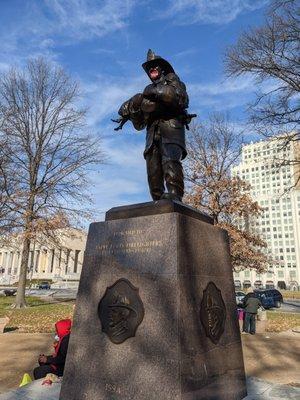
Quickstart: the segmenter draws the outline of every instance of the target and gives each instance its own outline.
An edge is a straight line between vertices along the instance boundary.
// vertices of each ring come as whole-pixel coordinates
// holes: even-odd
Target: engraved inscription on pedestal
[[[225,304],[223,300],[221,292],[216,286],[213,282],[209,282],[206,288],[203,292],[203,298],[201,304],[200,313],[200,317],[201,321],[206,333],[206,336],[208,336],[214,344],[217,344],[224,331],[225,325],[226,313],[226,309]]]
[[[138,292],[138,288],[134,287],[127,279],[118,279],[112,286],[108,287],[98,306],[98,313],[102,326],[102,330],[109,338],[113,343],[118,344],[122,343],[127,339],[134,336],[138,327],[142,321],[144,316],[144,308]]]

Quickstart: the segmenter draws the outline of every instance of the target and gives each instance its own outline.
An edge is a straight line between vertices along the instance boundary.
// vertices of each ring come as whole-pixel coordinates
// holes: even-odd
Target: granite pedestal
[[[90,225],[76,306],[60,400],[102,400],[106,399],[139,400],[239,400],[247,396],[244,368],[227,234],[222,230],[212,225],[210,218],[180,203],[165,200],[132,206],[113,209],[108,212],[106,222],[94,223]]]

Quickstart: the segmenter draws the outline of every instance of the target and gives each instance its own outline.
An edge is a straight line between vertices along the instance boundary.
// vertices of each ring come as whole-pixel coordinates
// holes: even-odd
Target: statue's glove
[[[166,84],[162,88],[162,93],[160,98],[166,103],[172,105],[177,108],[184,110],[184,109],[188,108],[189,103],[189,99],[187,94],[185,85],[179,78],[176,74],[172,73],[167,75],[165,80]]]
[[[169,74],[163,83],[161,82],[155,85],[151,84],[146,87],[143,93],[144,98],[153,102],[163,103],[169,106],[174,107],[186,108],[188,104],[187,96],[185,86],[179,79],[175,74]]]
[[[165,103],[165,104],[169,104],[172,105],[177,103],[177,94],[175,88],[169,85],[164,85],[162,84],[157,86],[157,99]]]
[[[157,86],[153,84],[149,84],[144,90],[143,94],[144,98],[148,99],[149,100],[153,101],[157,100]]]

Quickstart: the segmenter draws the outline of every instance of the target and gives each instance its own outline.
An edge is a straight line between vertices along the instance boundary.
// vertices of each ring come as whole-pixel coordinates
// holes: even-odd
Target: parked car
[[[259,298],[262,304],[262,305],[265,309],[274,308],[280,308],[283,302],[283,298],[281,294],[278,290],[274,289],[269,289],[265,290],[255,289],[254,292],[255,297]],[[251,294],[252,293],[248,293],[244,298],[244,303],[247,299]]]
[[[269,299],[270,298],[271,298],[274,304],[274,307],[279,308],[280,308],[283,302],[283,297],[279,290],[275,289],[267,289],[265,290],[259,290],[256,292],[260,293],[260,296],[264,296]]]
[[[246,294],[244,292],[240,291],[236,291],[235,294],[236,298],[236,302],[238,306],[242,305]]]
[[[44,282],[40,282],[38,286],[39,289],[44,289],[49,290],[51,287],[50,282],[46,281],[42,281]]]
[[[16,295],[17,289],[5,289],[4,292],[5,296],[12,296]]]

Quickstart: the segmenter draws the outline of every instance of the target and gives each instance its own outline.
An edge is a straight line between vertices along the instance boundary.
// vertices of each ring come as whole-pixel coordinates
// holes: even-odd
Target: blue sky
[[[12,64],[22,66],[28,57],[43,55],[64,67],[80,84],[83,104],[89,108],[88,123],[91,129],[102,137],[102,146],[110,158],[109,163],[92,173],[93,186],[90,191],[95,201],[97,220],[104,219],[104,212],[111,207],[151,200],[148,191],[143,153],[145,132],[138,133],[128,124],[121,134],[114,131],[110,118],[115,117],[121,103],[147,85],[148,79],[141,67],[149,47],[169,61],[186,85],[190,98],[190,112],[197,113],[199,120],[205,120],[210,112],[221,111],[228,112],[234,124],[238,127],[244,124],[246,117],[246,107],[257,89],[250,77],[226,80],[223,69],[223,58],[226,47],[234,43],[243,30],[262,23],[268,1],[261,0],[0,0],[0,72],[5,70]],[[246,139],[251,139],[251,132],[247,132]]]

